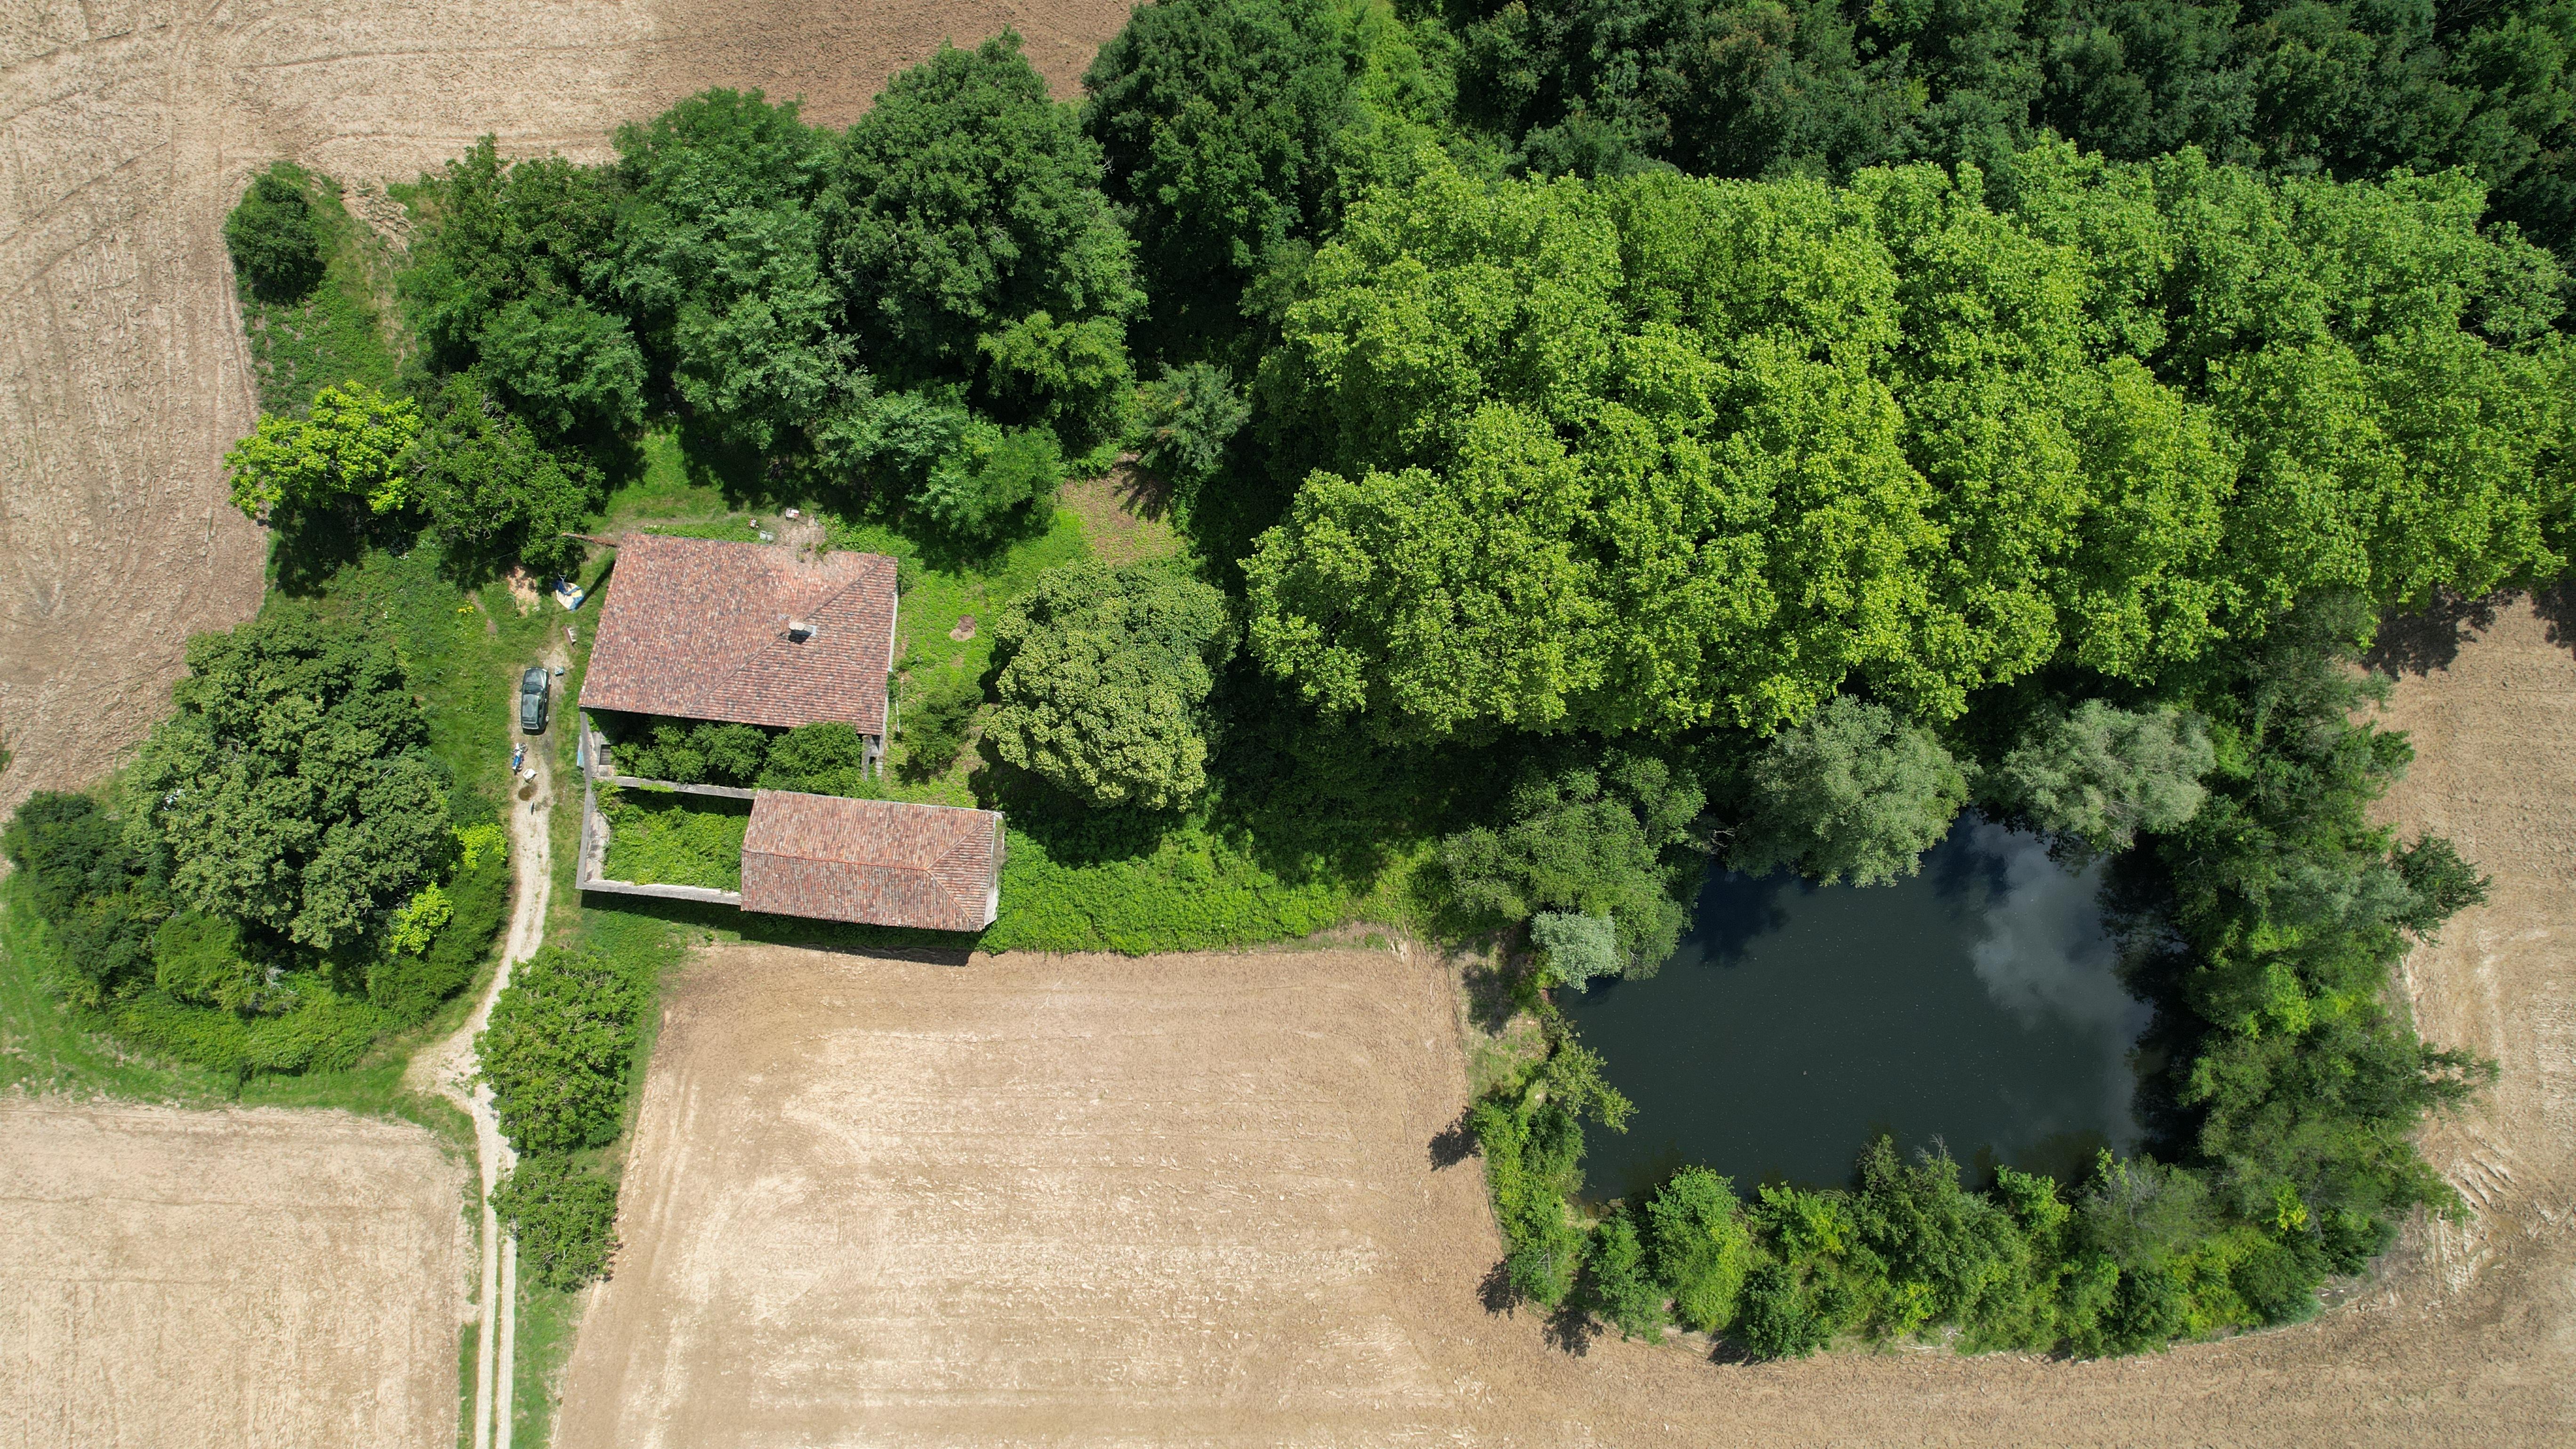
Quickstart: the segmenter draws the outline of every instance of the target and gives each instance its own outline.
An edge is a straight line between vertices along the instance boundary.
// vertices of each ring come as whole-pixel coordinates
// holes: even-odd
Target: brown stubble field
[[[164,709],[188,633],[237,623],[259,601],[265,538],[225,503],[219,460],[257,417],[251,369],[220,236],[221,220],[251,173],[284,156],[355,186],[408,180],[492,131],[506,153],[603,157],[612,128],[712,84],[805,95],[810,117],[846,124],[892,73],[952,39],[967,45],[1011,24],[1063,94],[1127,12],[1121,0],[846,5],[818,0],[415,0],[357,7],[306,0],[189,5],[173,0],[0,0],[0,740],[16,757],[0,781],[0,811],[36,788],[79,787],[113,766]]]
[[[459,1344],[468,1298],[467,1166],[418,1126],[319,1112],[193,1110],[0,1098],[0,1216],[8,1245],[0,1254],[0,1445],[13,1449],[192,1449],[244,1445],[449,1449],[456,1437]]]
[[[2445,830],[2495,876],[2493,897],[2410,963],[2406,987],[2425,1034],[2499,1058],[2504,1077],[2486,1102],[2428,1132],[2428,1155],[2479,1207],[2470,1225],[2419,1225],[2375,1279],[2310,1325],[2126,1361],[2078,1364],[1911,1349],[1760,1366],[1708,1362],[1705,1346],[1556,1342],[1539,1321],[1488,1311],[1480,1287],[1500,1251],[1475,1161],[1440,1166],[1431,1142],[1459,1116],[1467,1091],[1451,967],[1381,951],[1299,951],[1138,959],[1013,956],[956,966],[764,947],[705,952],[672,994],[628,1167],[616,1276],[596,1296],[567,1374],[559,1443],[569,1449],[614,1445],[1630,1444],[2544,1446],[2576,1442],[2576,803],[2576,661],[2525,604],[2512,604],[2446,665],[2401,681],[2389,722],[2413,731],[2424,757],[2386,809],[2404,828]]]

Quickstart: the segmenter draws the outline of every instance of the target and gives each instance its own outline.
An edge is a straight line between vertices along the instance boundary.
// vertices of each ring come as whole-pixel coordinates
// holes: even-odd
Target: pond
[[[1557,994],[1581,1039],[1604,1056],[1608,1076],[1638,1107],[1625,1134],[1588,1131],[1587,1191],[1603,1198],[1642,1192],[1683,1163],[1701,1163],[1734,1178],[1741,1193],[1766,1180],[1821,1186],[1844,1184],[1860,1149],[1884,1132],[1906,1153],[1942,1140],[1975,1186],[2001,1164],[2080,1181],[2101,1147],[2125,1153],[2139,1145],[2132,1052],[2152,1013],[2123,987],[2097,905],[2100,865],[2072,873],[2050,858],[2040,840],[1967,816],[1925,857],[1920,875],[1891,885],[1817,887],[1785,872],[1760,879],[1715,870],[1703,888],[1693,931],[1655,977]]]

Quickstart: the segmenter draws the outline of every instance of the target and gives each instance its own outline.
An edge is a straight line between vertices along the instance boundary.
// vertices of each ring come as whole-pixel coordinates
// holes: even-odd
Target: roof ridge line
[[[746,853],[766,855],[776,858],[839,866],[860,865],[872,870],[904,871],[921,874],[931,874],[931,867],[874,861],[857,862],[829,856],[820,856],[789,850],[753,850],[746,847]]]

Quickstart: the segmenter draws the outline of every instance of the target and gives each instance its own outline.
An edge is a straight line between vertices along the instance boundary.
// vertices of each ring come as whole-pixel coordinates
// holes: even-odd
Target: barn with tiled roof
[[[791,547],[628,534],[619,544],[580,698],[582,708],[789,728],[822,721],[848,722],[881,752],[888,715],[888,679],[894,665],[897,610],[896,561],[883,555],[836,551],[812,558]]]
[[[742,851],[740,905],[745,911],[952,931],[978,931],[995,921],[1005,840],[1000,815],[984,810],[762,790],[756,793]]]
[[[619,558],[608,585],[579,702],[584,709],[789,728],[828,720],[848,723],[868,739],[871,767],[884,751],[897,610],[896,561],[881,555],[840,552],[811,557],[789,547],[634,535],[618,540]],[[586,732],[584,833],[577,880],[584,890],[735,904],[745,911],[941,931],[978,932],[996,920],[1004,846],[1003,819],[996,812],[905,802],[661,782],[679,793],[753,799],[744,839],[739,891],[606,878],[604,868],[610,828],[597,803],[598,786],[612,779],[603,738]]]

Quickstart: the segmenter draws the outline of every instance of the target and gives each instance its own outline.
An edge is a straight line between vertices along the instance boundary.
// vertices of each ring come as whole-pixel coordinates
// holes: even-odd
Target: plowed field
[[[469,1241],[463,1212],[469,1168],[417,1127],[321,1112],[219,1112],[0,1100],[0,1424],[0,1445],[72,1449],[191,1449],[251,1445],[362,1449],[445,1449],[454,1444]]]

